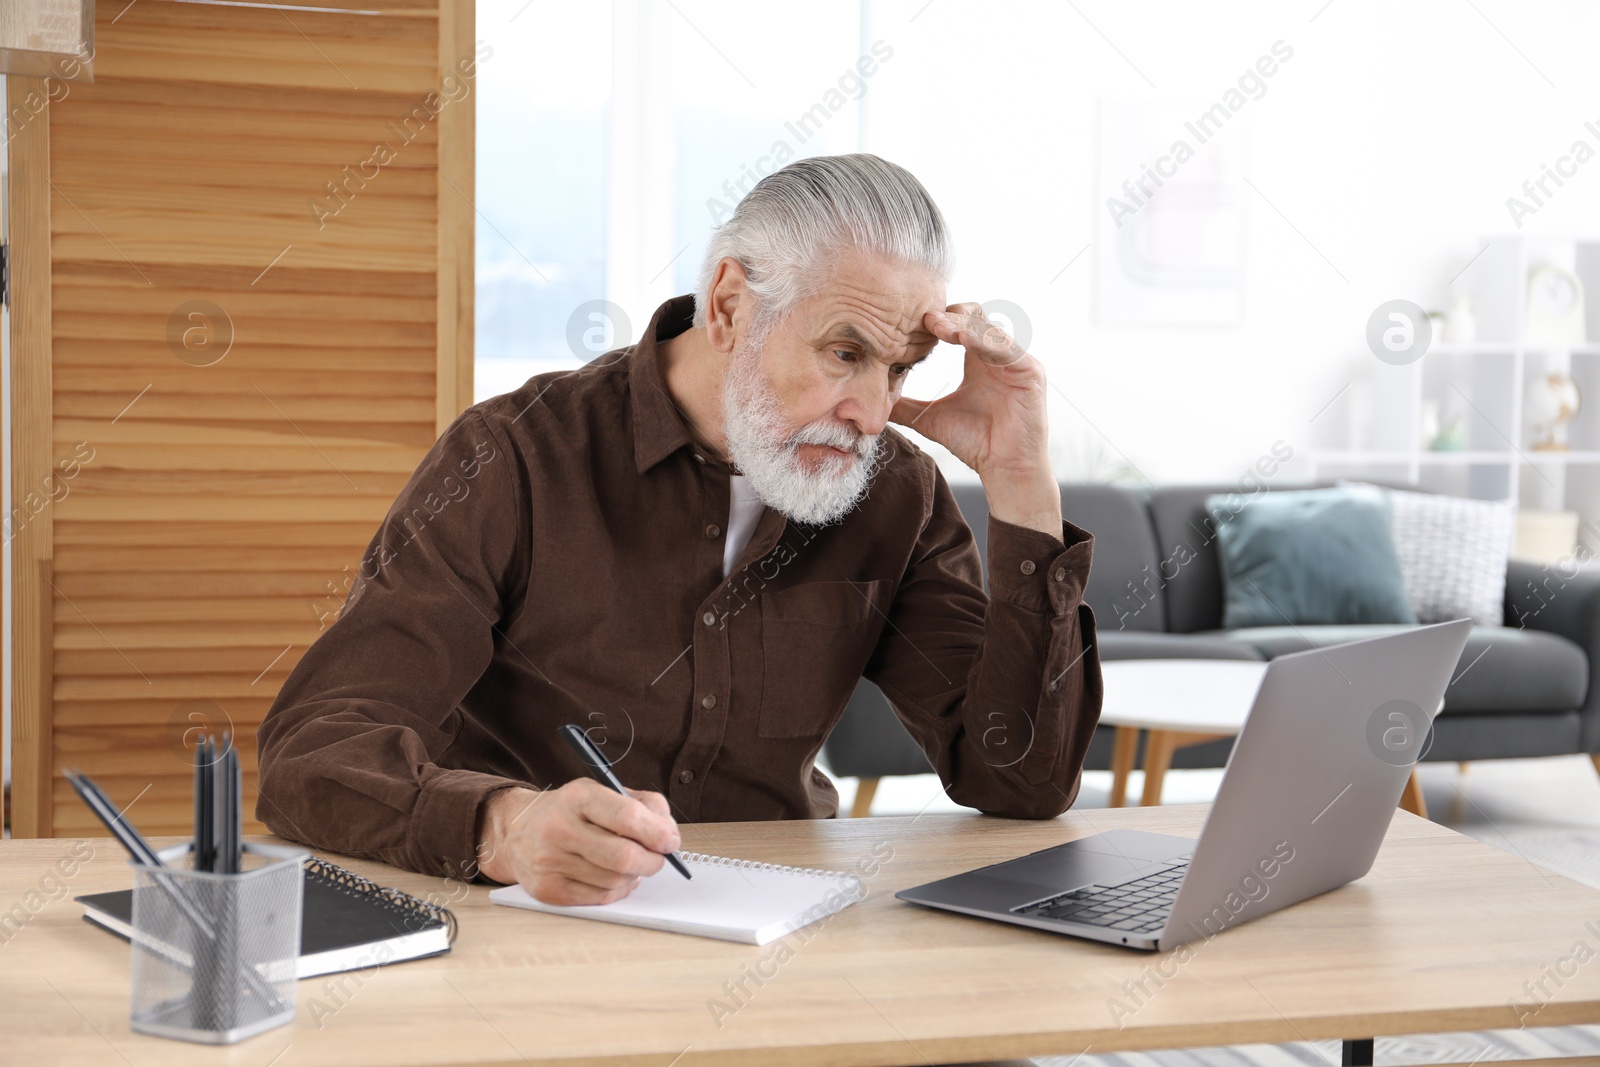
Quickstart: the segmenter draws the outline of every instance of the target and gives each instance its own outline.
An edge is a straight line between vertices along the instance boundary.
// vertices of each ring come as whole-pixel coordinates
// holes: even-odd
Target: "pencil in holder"
[[[293,1021],[296,1013],[295,987],[302,919],[305,851],[249,842],[243,844],[243,870],[235,875],[200,871],[192,868],[192,842],[160,851],[165,868],[133,864],[136,880],[133,896],[130,1027],[137,1032],[203,1043],[228,1045]]]

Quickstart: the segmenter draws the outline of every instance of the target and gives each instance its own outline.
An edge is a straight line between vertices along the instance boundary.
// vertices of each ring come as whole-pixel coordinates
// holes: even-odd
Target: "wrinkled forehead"
[[[946,308],[944,279],[931,268],[854,254],[841,260],[837,267],[797,309],[795,320],[801,336],[816,345],[839,337],[857,344],[869,354],[895,358],[931,349],[938,341],[925,325],[925,314]]]

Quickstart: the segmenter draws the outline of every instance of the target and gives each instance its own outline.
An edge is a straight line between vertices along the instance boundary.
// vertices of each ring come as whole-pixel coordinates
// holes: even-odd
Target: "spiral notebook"
[[[358,874],[321,858],[309,857],[302,863],[305,869],[301,945],[296,977],[302,979],[441,954],[449,951],[457,931],[456,917],[446,908],[395,889],[382,887]],[[74,897],[86,907],[83,919],[129,941],[132,937],[133,893],[131,889]]]
[[[535,899],[517,884],[490,891],[491,902],[512,907],[718,939],[763,945],[835,913],[864,897],[859,877],[847,872],[778,865],[691,852],[678,853],[694,877],[687,879],[669,865],[644,880],[625,898],[606,905],[556,906]]]

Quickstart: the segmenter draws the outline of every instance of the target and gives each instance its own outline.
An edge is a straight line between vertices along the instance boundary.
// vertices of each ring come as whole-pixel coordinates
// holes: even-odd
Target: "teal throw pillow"
[[[1331,489],[1267,491],[1243,498],[1238,494],[1208,495],[1204,506],[1216,530],[1224,588],[1223,626],[1228,629],[1290,625],[1385,623],[1416,623],[1395,551],[1388,498],[1380,490],[1366,486]]]

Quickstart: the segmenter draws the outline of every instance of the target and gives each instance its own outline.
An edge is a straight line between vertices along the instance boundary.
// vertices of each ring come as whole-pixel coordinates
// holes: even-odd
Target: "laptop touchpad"
[[[1163,864],[1153,864],[1146,858],[1116,856],[1076,849],[1059,848],[1028,855],[1002,864],[985,872],[987,876],[1003,878],[1014,881],[1060,887],[1067,890],[1096,883],[1106,885],[1120,883],[1162,868]]]

